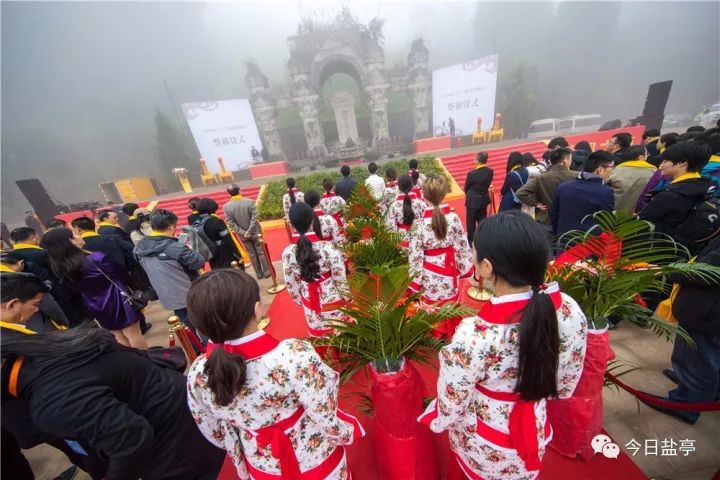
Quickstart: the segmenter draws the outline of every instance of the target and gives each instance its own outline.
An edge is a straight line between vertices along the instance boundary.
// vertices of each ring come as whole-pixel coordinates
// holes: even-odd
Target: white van
[[[598,131],[602,124],[602,116],[598,114],[592,114],[588,115],[577,115],[556,119],[552,118],[537,120],[531,123],[528,135],[528,138],[551,138],[565,134],[572,134],[593,131]]]

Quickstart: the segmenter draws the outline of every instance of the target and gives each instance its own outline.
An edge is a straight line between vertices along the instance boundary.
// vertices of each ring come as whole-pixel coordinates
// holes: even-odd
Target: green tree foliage
[[[199,156],[195,144],[189,136],[180,132],[167,115],[166,115],[157,108],[155,117],[156,131],[157,155],[161,163],[166,174],[170,175],[173,168],[184,167],[191,171],[199,171]]]
[[[536,119],[536,108],[538,100],[538,68],[523,61],[521,61],[506,69],[502,67],[504,63],[500,62],[498,106],[497,111],[503,113],[503,127],[505,131],[505,136],[511,138],[522,137],[526,135],[531,122]],[[483,126],[488,129],[491,126]]]

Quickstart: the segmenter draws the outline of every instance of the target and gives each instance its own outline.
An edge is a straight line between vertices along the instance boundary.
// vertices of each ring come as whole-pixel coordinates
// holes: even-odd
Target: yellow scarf
[[[111,227],[120,228],[116,225],[112,224],[108,222],[99,222],[98,227],[107,226]]]
[[[701,178],[701,177],[700,173],[696,172],[691,172],[684,174],[676,178],[671,181],[672,184],[680,182],[685,180],[697,178]]]
[[[640,160],[633,160],[631,161],[627,161],[620,164],[619,167],[623,167],[644,168],[649,169],[656,170],[656,167],[646,161]]]
[[[88,232],[83,232],[80,234],[81,238],[86,238],[91,237],[98,236],[100,235],[95,232],[87,231]]]
[[[197,214],[200,213],[196,210],[192,210],[191,213],[193,214]]]
[[[0,327],[15,331],[20,333],[32,335],[36,334],[36,332],[27,328],[23,325],[9,322],[0,321]]]
[[[134,215],[132,215],[128,217],[128,220],[134,220],[138,218]]]
[[[666,149],[666,147],[662,146],[660,146],[659,149],[659,153],[662,154]]]
[[[720,163],[720,155],[712,155],[709,161],[711,162]]]
[[[32,244],[22,243],[17,243],[13,246],[13,250],[28,249],[37,249],[42,250],[42,248],[38,246]]]
[[[7,265],[3,264],[0,264],[0,272],[12,273],[16,273],[14,270]]]
[[[244,265],[251,265],[250,258],[246,250],[235,234],[235,233],[227,224],[222,218],[215,214],[211,214],[212,217],[216,218],[221,220],[226,227],[231,238],[234,244],[238,251],[241,255]]]
[[[515,166],[511,169],[511,173],[513,171],[519,170],[517,169],[521,168],[521,165],[517,165]]]
[[[479,169],[486,168],[487,165],[485,164],[481,164],[474,168],[476,169]]]
[[[150,236],[157,237],[167,237],[171,238],[170,236],[165,233],[152,230]]]
[[[230,200],[232,201],[234,200],[238,200],[243,198],[242,195],[234,195],[236,196],[231,196]]]

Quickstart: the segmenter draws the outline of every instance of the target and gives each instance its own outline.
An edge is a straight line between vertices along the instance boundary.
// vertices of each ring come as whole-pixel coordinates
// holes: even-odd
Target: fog
[[[247,97],[244,61],[254,59],[274,86],[283,86],[288,80],[285,65],[289,57],[287,37],[294,34],[302,17],[331,21],[343,5],[339,2],[274,1],[270,2],[206,3],[2,2],[2,219],[11,226],[21,223],[27,203],[13,181],[37,177],[63,203],[102,199],[98,182],[132,176],[163,176],[169,174],[157,156],[155,113],[161,111],[187,133],[187,126],[179,114],[179,103]],[[649,83],[674,79],[666,113],[696,113],[701,106],[717,102],[720,95],[720,28],[720,2],[527,3],[343,1],[363,23],[376,16],[384,19],[386,68],[404,63],[412,41],[421,36],[430,54],[430,69],[445,66],[497,52],[500,56],[498,107],[502,107],[503,81],[519,65],[527,66],[535,98],[534,118],[589,113],[626,120],[641,113]]]

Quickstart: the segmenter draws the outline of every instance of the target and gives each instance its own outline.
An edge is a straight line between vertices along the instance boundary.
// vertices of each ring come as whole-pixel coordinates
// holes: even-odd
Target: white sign
[[[253,163],[252,148],[260,152],[262,146],[250,104],[247,98],[220,101],[183,103],[182,108],[200,153],[211,173],[219,173],[221,170],[217,158],[222,157],[224,165],[227,171],[244,168]]]
[[[470,135],[476,131],[478,118],[482,118],[482,131],[491,130],[494,122],[498,64],[498,54],[475,60],[439,69],[433,71],[432,79],[433,99],[433,136],[450,135],[450,119],[454,120],[455,136]]]

